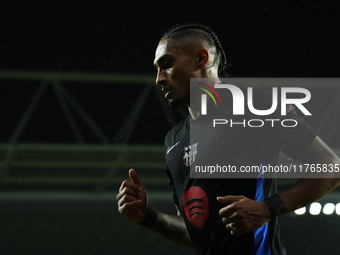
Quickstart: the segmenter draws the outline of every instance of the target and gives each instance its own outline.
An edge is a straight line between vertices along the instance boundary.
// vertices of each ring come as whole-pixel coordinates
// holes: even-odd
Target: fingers
[[[144,187],[139,177],[134,169],[130,169],[129,172],[129,176],[131,180],[131,181],[124,180],[119,189],[119,193],[120,192],[126,187],[128,187],[132,189],[136,192],[138,192],[142,191]]]
[[[220,209],[219,214],[222,218],[222,222],[226,225],[226,229],[234,236],[238,236],[246,232],[243,225],[239,214],[238,213],[238,209],[237,202],[246,198],[243,196],[226,196],[222,197],[217,197],[217,200],[221,203],[226,204],[230,204]]]
[[[142,188],[130,181],[126,180],[120,185],[118,196],[117,194],[116,198],[119,202],[124,196],[127,196],[129,198],[133,197],[135,199],[139,199],[140,197],[140,192],[142,192]]]
[[[227,216],[230,218],[236,210],[235,206],[235,202],[237,202],[246,198],[243,196],[226,196],[224,197],[217,197],[217,200],[221,203],[229,203],[229,205],[224,207],[221,210],[220,208],[219,214],[221,217],[225,217]]]
[[[226,225],[226,229],[230,231],[232,235],[238,235],[244,233],[241,231],[243,230],[239,228],[243,226],[241,225],[240,224],[240,220],[236,211],[235,212],[228,214],[223,217],[224,216],[220,216],[222,217],[222,223]]]
[[[146,190],[143,185],[134,169],[130,169],[129,174],[130,180],[124,180],[119,189],[119,192],[116,198],[118,202],[118,209],[119,213],[126,217],[126,218],[135,222],[139,222],[145,217],[147,205],[147,200],[148,202]]]
[[[221,197],[217,197],[217,200],[221,203],[230,203],[230,204],[238,201],[245,198],[244,196],[235,196],[229,195],[227,196]]]
[[[226,202],[231,203],[220,209],[219,214],[222,218],[222,223],[225,224],[227,230],[229,230],[232,235],[237,236],[242,234],[256,229],[264,225],[270,218],[265,217],[265,212],[264,214],[266,208],[261,201],[257,201],[241,196],[227,196],[225,197],[219,197],[216,199],[222,203]]]
[[[231,235],[236,236],[238,236],[248,231],[249,231],[246,227],[246,226],[242,221],[234,220],[236,221],[225,219],[227,218],[222,218],[222,222],[226,225],[226,228],[229,232],[230,230]]]
[[[138,200],[140,200],[140,194],[142,191],[142,187],[139,186],[135,183],[131,181],[125,180],[121,185],[119,189],[119,192],[116,198],[118,202],[118,207],[123,209],[126,207],[132,207],[137,205],[138,204]],[[135,170],[131,169],[130,168],[129,174],[131,179],[136,181],[140,183],[141,184],[140,180]],[[131,177],[132,174],[132,179]]]
[[[241,225],[236,224],[238,223],[228,223],[230,224],[226,225],[226,229],[230,231],[231,235],[236,236],[238,236],[246,232],[246,229]]]
[[[232,218],[236,216],[237,214],[237,208],[235,208],[235,204],[231,204],[227,206],[220,209],[219,214],[221,217],[225,217]]]
[[[231,231],[235,231],[237,228],[237,227],[236,223],[230,223],[226,225],[226,228]]]
[[[130,181],[126,180],[124,181],[123,181],[119,189],[119,192],[121,192],[125,189],[128,188],[126,189],[133,190],[137,195],[137,193],[142,191],[142,188],[137,185],[134,183]]]
[[[221,216],[222,218],[222,222],[226,225],[233,222],[237,221],[240,218],[236,216],[238,215],[237,212],[233,212],[233,213],[225,215],[226,216]]]
[[[134,169],[130,169],[129,172],[129,176],[133,183],[140,187],[143,187],[143,185],[137,173]]]
[[[140,200],[139,198],[135,196],[131,196],[124,193],[125,194],[121,193],[116,196],[118,202],[118,206],[120,207],[125,204],[128,203],[134,202]]]
[[[130,220],[137,222],[143,219],[145,213],[146,207],[146,199],[142,196],[139,194],[132,188],[130,186],[134,187],[133,183],[129,181],[123,181],[126,182],[122,184],[120,191],[116,198],[118,201],[117,206],[118,204],[118,212]],[[140,192],[141,194],[144,192]]]
[[[136,197],[127,196],[129,195],[125,195],[119,199],[118,202],[118,209],[121,214],[124,210],[136,207],[142,204],[142,201],[139,199],[134,198]]]
[[[226,225],[226,229],[230,231],[231,235],[236,236],[242,234],[242,229],[239,228],[242,226],[239,226],[239,219],[237,211],[233,204],[227,206],[222,208],[219,212],[219,214],[222,218],[222,223]]]

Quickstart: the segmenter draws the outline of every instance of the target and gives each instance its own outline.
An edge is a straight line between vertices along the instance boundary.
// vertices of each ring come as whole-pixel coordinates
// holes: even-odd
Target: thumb
[[[129,176],[132,181],[132,182],[141,187],[144,187],[137,173],[134,169],[130,169],[129,172]]]
[[[218,197],[217,196],[217,200],[221,203],[226,203],[230,204],[240,200],[244,198],[243,196],[237,196],[227,195],[229,196],[220,197],[222,196]]]

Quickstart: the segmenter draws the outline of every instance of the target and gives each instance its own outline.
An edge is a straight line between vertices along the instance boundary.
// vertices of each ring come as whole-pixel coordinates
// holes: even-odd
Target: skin
[[[166,97],[169,101],[169,106],[181,106],[186,105],[192,118],[196,120],[199,115],[199,107],[195,105],[190,105],[190,78],[214,78],[218,83],[217,65],[212,64],[215,56],[209,55],[209,51],[202,42],[193,42],[191,46],[192,51],[189,53],[181,48],[174,46],[171,38],[160,42],[157,48],[155,56],[154,64],[158,71],[157,75],[156,84],[161,87]],[[215,198],[221,203],[226,205],[219,212],[223,222],[232,235],[237,236],[256,229],[262,226],[271,219],[270,211],[263,201],[257,201],[241,196],[223,196]],[[340,178],[339,173],[327,174],[323,173],[323,178],[317,179],[302,179],[297,182],[291,187],[279,194],[283,201],[287,209],[287,213],[303,207],[324,196],[340,184]],[[139,177],[134,169],[130,169],[129,174],[130,180],[125,180],[119,189],[119,193],[116,198],[118,202],[118,211],[129,220],[136,222],[140,222],[145,218],[148,205],[148,202],[146,190]],[[188,233],[183,219],[178,210],[178,215],[170,215],[156,211],[158,218],[156,223],[152,228],[155,232],[172,241],[189,246],[193,246]],[[307,147],[301,154],[297,161],[302,163],[315,164],[340,164],[340,160],[328,146],[317,136]]]
[[[262,226],[271,219],[271,215],[263,206],[264,203],[260,201],[254,201],[242,196],[226,196],[216,198],[222,203],[229,203],[231,204],[221,209],[219,213],[222,218],[223,223],[226,224],[226,228],[231,231],[231,235],[238,236],[249,231],[254,230]],[[339,173],[323,173],[323,177],[329,177],[327,178],[310,179],[305,178],[298,181],[291,187],[284,191],[279,193],[279,195],[283,201],[287,209],[286,213],[291,212],[297,209],[308,205],[326,195],[340,184]],[[316,164],[340,164],[340,160],[330,148],[317,136],[307,147],[302,153],[297,160],[301,163]],[[236,230],[231,230],[229,223],[231,223]]]
[[[187,106],[193,119],[196,119],[199,115],[199,104],[194,105],[190,105],[190,78],[210,78],[212,84],[219,83],[220,81],[218,77],[218,65],[214,65],[216,56],[212,54],[209,54],[209,49],[204,48],[204,43],[198,41],[189,46],[185,47],[192,49],[189,51],[185,50],[174,45],[171,38],[160,42],[157,48],[155,55],[154,66],[158,69],[156,83],[161,88],[169,102],[169,106]]]

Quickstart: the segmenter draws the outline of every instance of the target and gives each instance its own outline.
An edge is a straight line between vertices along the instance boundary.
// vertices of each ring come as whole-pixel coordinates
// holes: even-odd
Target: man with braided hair
[[[130,220],[149,228],[168,239],[184,245],[193,246],[198,254],[258,255],[268,254],[281,255],[286,253],[280,241],[277,215],[290,212],[307,205],[325,195],[339,184],[339,177],[318,179],[302,179],[286,190],[277,194],[275,179],[254,178],[250,179],[212,179],[190,178],[190,166],[205,147],[211,150],[211,130],[207,130],[194,141],[190,141],[190,125],[196,127],[202,124],[199,106],[190,103],[190,78],[209,78],[219,84],[221,75],[227,75],[227,62],[220,42],[210,28],[199,24],[185,24],[174,27],[163,35],[156,50],[154,64],[158,71],[156,83],[162,90],[171,107],[187,106],[189,111],[188,117],[169,132],[165,139],[167,171],[174,197],[174,202],[178,211],[178,215],[169,215],[149,208],[146,190],[134,169],[130,169],[129,174],[130,179],[123,182],[117,196],[119,212]],[[219,153],[232,160],[252,160],[258,162],[259,152],[266,162],[275,163],[280,149],[290,157],[304,163],[339,164],[340,160],[303,120],[297,116],[294,110],[289,113],[291,118],[296,119],[298,128],[285,135],[275,134],[275,141],[270,140],[264,133],[253,138],[240,129],[236,129],[229,135],[225,150]]]

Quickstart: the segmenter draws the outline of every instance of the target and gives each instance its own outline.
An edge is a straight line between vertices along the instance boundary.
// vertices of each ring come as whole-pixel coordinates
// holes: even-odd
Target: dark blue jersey
[[[190,166],[200,165],[201,160],[208,154],[217,156],[210,159],[213,164],[217,159],[223,158],[223,162],[235,166],[247,165],[252,166],[267,164],[275,165],[280,150],[295,160],[317,134],[296,114],[295,110],[291,107],[288,114],[284,118],[296,120],[298,124],[293,128],[285,128],[279,125],[273,127],[269,125],[259,128],[246,127],[242,125],[226,126],[217,129],[212,126],[210,117],[201,116],[196,120],[192,120],[190,116],[175,127],[166,135],[165,142],[167,170],[174,196],[174,201],[178,206],[185,221],[188,231],[196,250],[197,254],[212,255],[220,254],[233,255],[263,255],[267,254],[280,255],[286,254],[285,250],[280,241],[280,233],[277,216],[259,229],[241,235],[237,237],[232,236],[223,223],[218,211],[225,206],[217,201],[217,196],[236,195],[242,195],[248,198],[259,201],[269,197],[277,193],[276,178],[264,178],[263,174],[248,178],[190,178]],[[225,119],[235,118],[230,110],[224,110],[216,115]],[[270,95],[259,89],[257,95],[262,103],[270,99]],[[276,112],[272,115],[276,118],[283,118]],[[248,116],[239,117],[238,119],[250,117]]]

